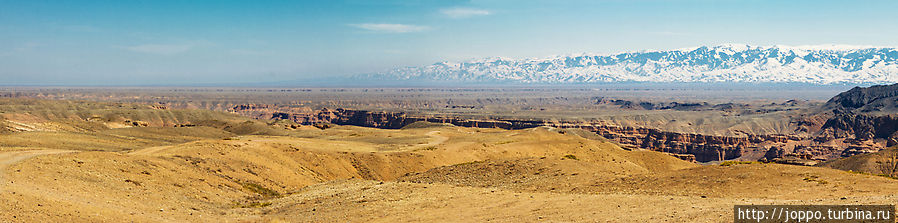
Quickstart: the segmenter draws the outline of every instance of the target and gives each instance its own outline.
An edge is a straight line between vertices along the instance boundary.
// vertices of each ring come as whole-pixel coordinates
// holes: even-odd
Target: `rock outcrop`
[[[828,138],[851,138],[862,141],[877,139],[886,139],[890,147],[896,143],[896,133],[898,133],[898,115],[883,115],[879,116],[863,114],[844,113],[836,115],[828,120],[822,127],[821,136]]]
[[[814,142],[822,144],[841,145],[837,148],[833,147],[814,150],[839,154],[842,158],[860,154],[876,152],[887,147],[898,145],[898,84],[866,87],[868,88],[857,87],[833,97],[820,109],[821,111],[806,118],[795,121],[799,128],[814,133]]]
[[[856,87],[848,91],[839,94],[829,100],[825,106],[826,108],[850,111],[851,110],[862,109],[862,112],[867,112],[872,111],[878,108],[883,108],[887,105],[893,105],[885,109],[896,111],[894,98],[898,97],[898,84],[894,84],[890,85],[880,85],[864,88],[860,87]]]

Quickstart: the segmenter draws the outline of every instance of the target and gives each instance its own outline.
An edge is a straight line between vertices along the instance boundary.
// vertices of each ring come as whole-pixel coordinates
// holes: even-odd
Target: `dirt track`
[[[151,147],[142,149],[138,149],[130,152],[127,154],[132,155],[151,155],[158,152],[166,149],[172,147],[170,146],[158,146],[154,147]]]
[[[449,137],[444,136],[437,134],[441,132],[439,131],[431,131],[424,134],[432,138],[425,144],[416,145],[415,148],[424,148],[436,146],[440,144],[444,143],[449,140]]]

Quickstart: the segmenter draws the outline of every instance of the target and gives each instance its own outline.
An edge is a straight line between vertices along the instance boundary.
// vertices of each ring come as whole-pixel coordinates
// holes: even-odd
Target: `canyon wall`
[[[546,126],[560,128],[578,128],[593,132],[608,139],[630,148],[639,148],[675,154],[689,154],[694,156],[694,160],[701,162],[724,160],[738,158],[744,155],[746,148],[753,147],[766,142],[782,143],[803,139],[795,136],[777,135],[754,135],[748,134],[744,137],[717,136],[687,133],[680,133],[642,127],[628,127],[605,125],[595,122],[577,122],[501,119],[490,120],[464,119],[456,117],[426,116],[411,115],[401,112],[376,112],[359,110],[339,109],[324,109],[309,113],[289,113],[273,111],[267,112],[260,112],[257,106],[235,106],[231,111],[261,119],[290,120],[303,125],[314,125],[324,123],[391,129],[397,129],[409,124],[420,121],[424,121],[436,123],[450,123],[457,126],[469,127],[515,129],[520,129]]]

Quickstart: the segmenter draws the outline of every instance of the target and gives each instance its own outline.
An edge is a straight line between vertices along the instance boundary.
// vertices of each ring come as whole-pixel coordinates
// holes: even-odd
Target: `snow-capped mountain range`
[[[540,59],[520,59],[492,58],[461,62],[440,62],[428,66],[401,68],[382,73],[358,75],[358,79],[388,81],[432,81],[473,82],[560,83],[654,82],[722,82],[831,84],[846,83],[898,83],[898,49],[890,47],[877,47],[830,45],[810,46],[778,46],[765,47],[736,44],[727,44],[674,50],[629,52],[620,54],[559,56]]]

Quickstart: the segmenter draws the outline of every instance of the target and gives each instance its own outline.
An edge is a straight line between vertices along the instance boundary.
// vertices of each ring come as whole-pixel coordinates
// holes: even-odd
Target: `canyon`
[[[87,221],[224,221],[257,222],[300,221],[368,221],[406,212],[396,220],[420,220],[422,209],[444,217],[457,217],[457,213],[476,213],[475,222],[527,218],[565,221],[616,220],[614,213],[589,204],[612,201],[631,207],[666,205],[685,215],[671,216],[669,211],[646,210],[621,214],[627,216],[650,216],[635,221],[688,221],[696,216],[719,216],[710,222],[726,221],[734,203],[784,204],[822,202],[894,203],[895,180],[879,176],[878,162],[889,156],[884,147],[895,144],[895,123],[891,105],[893,88],[855,88],[826,101],[804,100],[721,100],[713,98],[665,97],[671,90],[647,91],[647,98],[606,95],[631,93],[589,89],[537,89],[515,90],[488,89],[382,89],[388,93],[367,89],[264,90],[250,89],[128,89],[22,90],[0,93],[0,182],[0,212],[0,221],[36,221],[40,219]],[[582,217],[571,217],[573,213],[593,213]],[[503,203],[515,205],[513,214]],[[590,208],[571,210],[571,206]]]
[[[693,86],[621,86],[565,88],[286,88],[279,89],[223,88],[70,89],[18,88],[2,90],[0,97],[140,103],[159,110],[182,109],[200,109],[232,113],[292,129],[310,126],[325,128],[337,125],[348,125],[388,129],[398,129],[419,121],[451,124],[456,126],[515,130],[545,126],[554,128],[583,129],[615,142],[628,149],[642,149],[669,153],[683,159],[701,162],[717,162],[725,160],[764,161],[809,165],[849,156],[875,152],[898,143],[894,97],[898,91],[894,86],[876,86],[829,93],[836,88],[828,87],[751,88],[709,87],[698,89]],[[162,123],[163,126],[190,126],[198,123]],[[144,125],[148,123],[133,122],[122,125]],[[819,95],[838,95],[830,98]]]
[[[378,112],[344,109],[323,109],[309,113],[264,112],[259,110],[269,110],[267,106],[255,105],[242,105],[234,107],[229,111],[264,120],[289,120],[299,125],[312,125],[324,128],[329,124],[346,125],[391,129],[399,129],[412,123],[423,121],[437,123],[446,123],[462,127],[496,128],[512,130],[544,126],[558,128],[573,128],[586,130],[618,143],[623,147],[633,149],[644,149],[683,155],[683,159],[703,162],[729,160],[744,157],[762,157],[770,160],[792,156],[808,159],[824,160],[839,157],[834,155],[833,147],[819,146],[797,146],[797,144],[810,142],[815,139],[793,135],[766,135],[742,134],[745,136],[721,136],[673,132],[644,127],[604,125],[599,122],[581,122],[507,119],[471,119],[443,116],[418,116],[400,112]],[[788,151],[775,155],[767,155],[767,151],[781,149],[787,145],[794,147]],[[852,147],[853,151],[873,152],[872,147]]]
[[[456,126],[486,128],[496,128],[512,130],[544,126],[558,128],[573,128],[586,130],[613,141],[626,148],[641,149],[677,154],[679,158],[701,162],[732,160],[769,161],[793,164],[812,165],[825,161],[862,154],[872,153],[898,144],[898,116],[886,112],[896,107],[892,99],[898,95],[898,85],[855,88],[834,97],[818,108],[812,108],[789,121],[795,131],[788,134],[754,134],[737,130],[737,135],[719,135],[671,131],[645,126],[623,126],[595,120],[579,120],[575,121],[560,119],[549,120],[533,118],[490,118],[486,116],[462,117],[447,115],[420,115],[403,112],[373,111],[339,108],[297,112],[285,112],[277,106],[250,104],[233,106],[227,111],[262,120],[288,120],[300,125],[313,125],[326,128],[326,124],[349,125],[389,129],[399,129],[412,123],[423,121],[437,123],[448,123]],[[646,110],[718,110],[730,112],[751,113],[777,112],[783,110],[763,111],[746,104],[729,103],[713,105],[706,103],[680,103],[676,102],[660,103],[637,102],[615,99],[593,98],[597,104],[609,104],[627,110],[637,109]],[[795,104],[796,100],[789,100],[782,105]],[[880,112],[871,114],[871,109]]]

